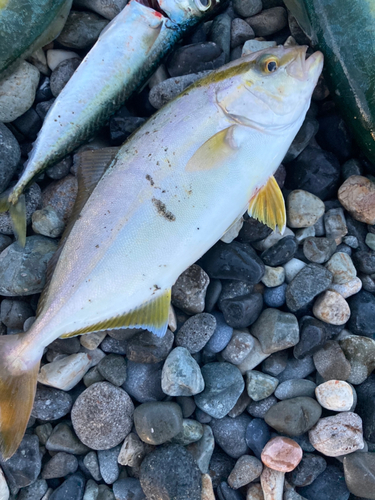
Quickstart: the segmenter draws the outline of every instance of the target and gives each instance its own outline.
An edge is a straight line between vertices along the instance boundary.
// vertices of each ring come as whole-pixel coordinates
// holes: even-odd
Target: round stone
[[[31,415],[43,421],[50,421],[59,419],[69,413],[73,403],[71,395],[61,390],[41,385],[38,385]]]
[[[375,225],[375,183],[363,176],[353,175],[344,182],[339,189],[338,194],[338,198],[340,202],[344,207],[357,220],[371,225]]]
[[[303,228],[313,226],[324,213],[325,209],[324,203],[316,196],[304,190],[293,190],[288,196],[286,203],[287,219],[287,223],[290,228]]]
[[[250,25],[253,29],[256,36],[261,37],[272,35],[287,26],[287,13],[285,8],[277,6],[269,9],[264,10],[258,14],[252,17],[247,18],[246,20]]]
[[[355,399],[355,394],[351,385],[344,381],[338,380],[330,380],[316,387],[315,392],[317,400],[322,407],[332,411],[349,411],[353,406]]]
[[[279,436],[270,440],[265,446],[262,452],[261,457],[262,462],[269,468],[282,472],[290,472],[295,469],[302,459],[303,453],[301,447],[293,440],[289,438]]]
[[[82,393],[77,399],[73,406],[71,414],[73,426],[77,435],[82,442],[91,448],[97,450],[104,450],[109,449],[121,443],[130,431],[133,424],[133,418],[134,406],[132,401],[128,394],[122,389],[114,386],[108,382],[100,382],[93,384]]]
[[[225,417],[235,405],[244,390],[244,381],[240,371],[237,367],[229,363],[223,363],[215,362],[204,365],[201,370],[205,383],[205,387],[204,391],[194,397],[197,407],[213,417],[219,419]]]
[[[43,235],[49,237],[55,238],[61,235],[64,229],[65,225],[63,221],[55,209],[50,206],[48,206],[41,210],[36,210],[32,215],[32,227],[35,233]]]
[[[299,341],[299,332],[298,321],[294,314],[283,312],[272,308],[268,308],[263,311],[260,316],[251,328],[251,334],[259,340],[262,350],[266,354],[270,354],[296,345]]]
[[[308,397],[298,397],[282,401],[276,404],[269,409],[264,418],[267,424],[274,428],[278,432],[286,434],[290,436],[298,436],[311,429],[320,418],[322,410],[321,406],[313,399]]]
[[[213,353],[217,353],[224,350],[228,344],[233,334],[233,328],[227,325],[222,314],[217,311],[213,311],[212,314],[216,320],[216,328],[213,334],[206,345],[205,349]]]
[[[356,335],[351,335],[339,341],[339,344],[344,353],[346,358],[350,364],[351,369],[347,378],[347,381],[352,384],[362,384],[371,374],[375,367],[375,341],[367,337]]]
[[[139,479],[131,477],[128,477],[117,480],[113,485],[113,495],[116,500],[126,500],[130,499],[135,500],[144,500],[145,496],[140,483]],[[108,500],[114,498],[108,494]],[[105,500],[101,494],[98,498]],[[110,489],[108,493],[112,493]]]
[[[147,455],[143,461],[140,470],[140,480],[143,491],[148,499],[172,500],[201,500],[201,473],[193,457],[183,446],[176,444],[170,444],[158,448]]]
[[[245,454],[248,453],[248,449],[245,437],[247,428],[251,422],[251,418],[248,414],[244,413],[235,418],[227,416],[221,419],[214,420],[211,425],[215,441],[225,453],[231,457],[236,459]]]
[[[121,386],[125,382],[126,378],[126,363],[124,357],[120,355],[113,354],[109,354],[102,359],[97,366],[98,371],[102,376],[106,380],[116,386]]]
[[[344,298],[337,292],[331,290],[327,290],[318,298],[314,304],[313,311],[314,315],[319,319],[327,323],[335,325],[343,325],[350,319],[350,309],[348,304]]]
[[[341,285],[349,282],[355,278],[357,273],[352,260],[348,254],[341,252],[336,252],[330,259],[325,266],[333,275],[333,284],[337,284]]]
[[[262,279],[263,284],[267,287],[275,287],[279,286],[283,284],[285,279],[285,271],[283,267],[270,267],[266,265],[265,268],[265,273]]]
[[[261,258],[265,265],[273,267],[281,266],[291,260],[294,256],[297,250],[298,246],[296,239],[292,236],[286,236],[280,240],[261,254]]]
[[[167,329],[166,333],[161,337],[154,334],[148,331],[141,331],[132,336],[128,342],[126,350],[127,359],[139,363],[156,363],[165,360],[172,349],[172,347],[174,340],[174,336],[171,330]]]
[[[96,41],[100,33],[108,23],[108,20],[103,19],[102,17],[90,12],[71,11],[63,29],[57,39],[58,43],[66,47],[76,49],[86,49],[92,46]]]
[[[370,337],[371,338],[375,338],[374,332],[375,318],[375,296],[371,293],[364,290],[349,298],[348,302],[351,312],[351,316],[348,323],[348,327],[350,331],[357,335]]]
[[[216,328],[216,320],[214,316],[208,313],[200,313],[188,319],[178,331],[175,338],[175,342],[177,346],[187,348],[191,354],[199,352],[207,343],[212,336]]]
[[[143,442],[154,445],[158,445],[167,442],[182,432],[183,426],[182,412],[180,407],[177,403],[167,402],[151,402],[142,404],[135,409],[134,416],[134,424],[138,435]]]
[[[127,363],[127,377],[123,387],[127,393],[137,401],[141,403],[163,400],[165,396],[162,390],[161,385],[162,363],[135,363],[128,360]]]
[[[81,62],[81,57],[73,57],[75,58],[66,59],[61,62],[53,71],[50,79],[50,84],[52,93],[54,97],[57,97],[63,89],[74,73],[76,69],[77,69]]]
[[[310,304],[316,296],[327,289],[331,285],[333,277],[329,271],[323,267],[315,264],[311,264],[305,266],[292,280],[288,285],[286,293],[286,304],[290,311],[295,312]]]
[[[47,479],[60,478],[65,476],[76,471],[78,467],[78,463],[77,458],[70,454],[63,452],[58,452],[44,465],[41,476],[43,479]]]
[[[236,14],[242,17],[248,17],[253,16],[259,13],[262,9],[262,0],[233,0],[233,8]]]
[[[255,457],[248,455],[244,455],[238,459],[235,465],[228,478],[228,483],[231,488],[236,489],[248,484],[256,479],[261,475],[263,468],[261,461]]]
[[[362,419],[356,414],[352,412],[344,412],[333,416],[320,419],[316,425],[309,431],[309,440],[316,450],[327,456],[335,457],[345,455],[364,448],[362,425]]]
[[[231,339],[226,347],[222,352],[222,356],[224,360],[236,365],[240,364],[254,347],[254,338],[246,331],[238,330],[234,330],[233,335]]]
[[[197,394],[204,390],[204,382],[199,365],[191,355],[187,349],[183,347],[178,347],[172,350],[165,361],[162,372],[162,389],[165,394],[172,396],[189,396]]]

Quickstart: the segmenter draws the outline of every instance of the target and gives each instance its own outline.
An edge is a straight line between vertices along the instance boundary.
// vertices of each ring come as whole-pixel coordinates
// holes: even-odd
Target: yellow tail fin
[[[19,334],[17,335],[8,335],[0,337],[0,449],[3,460],[7,460],[14,454],[23,438],[33,405],[36,389],[40,360],[23,360],[25,334]]]
[[[26,221],[26,209],[25,196],[21,195],[15,205],[11,204],[8,199],[10,191],[8,190],[0,195],[0,212],[4,212],[9,210],[10,215],[14,233],[20,245],[24,248],[26,241],[26,230],[27,226]]]

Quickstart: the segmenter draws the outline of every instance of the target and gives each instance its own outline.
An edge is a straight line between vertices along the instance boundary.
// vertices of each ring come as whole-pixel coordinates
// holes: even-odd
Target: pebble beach
[[[186,270],[173,286],[168,332],[161,338],[145,330],[125,329],[110,330],[52,342],[43,355],[33,410],[21,446],[9,460],[0,462],[0,500],[352,500],[375,499],[375,346],[375,166],[359,150],[335,104],[322,75],[315,90],[307,117],[275,175],[286,202],[287,226],[283,235],[245,214],[200,260]],[[15,241],[9,213],[0,213],[0,336],[27,332],[35,320],[37,304],[46,281],[47,266],[70,219],[78,191],[77,170],[83,151],[120,145],[154,113],[200,77],[246,54],[277,45],[309,45],[308,39],[281,0],[233,0],[218,15],[183,38],[143,88],[129,100],[89,142],[39,176],[26,192],[27,236],[25,249]],[[0,83],[0,193],[12,187],[19,178],[47,112],[108,23],[125,7],[127,0],[75,0],[65,26],[58,38],[21,63],[17,71]]]

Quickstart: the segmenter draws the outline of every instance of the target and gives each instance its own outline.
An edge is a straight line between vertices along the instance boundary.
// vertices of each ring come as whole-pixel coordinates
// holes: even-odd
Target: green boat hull
[[[375,162],[375,0],[285,0],[286,4],[296,18],[302,28],[310,38],[314,46],[319,48],[325,54],[325,77],[331,93],[341,111],[357,142],[370,161]]]
[[[12,72],[20,61],[26,58],[36,50],[53,40],[60,32],[64,25],[72,4],[72,0],[0,0],[0,79],[4,78]]]

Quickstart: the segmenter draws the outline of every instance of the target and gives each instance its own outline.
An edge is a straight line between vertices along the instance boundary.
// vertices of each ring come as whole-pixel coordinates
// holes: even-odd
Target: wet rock
[[[293,190],[288,196],[286,204],[288,226],[292,228],[303,228],[313,226],[324,213],[325,209],[324,203],[316,196],[304,190]]]
[[[294,237],[290,236],[286,236],[280,240],[268,249],[261,254],[261,258],[265,265],[270,266],[280,266],[292,259],[294,255],[297,250],[298,245]]]
[[[205,298],[208,285],[210,281],[208,276],[202,268],[195,264],[194,264],[181,274],[172,288],[172,304],[189,314],[195,314],[203,312],[205,307]]]
[[[338,198],[340,202],[349,213],[357,220],[371,225],[375,224],[375,183],[364,177],[355,175],[348,178],[341,186],[338,192]]]
[[[87,12],[71,11],[63,29],[57,39],[58,42],[65,47],[75,49],[86,49],[92,46],[98,38],[100,33],[108,23],[108,21],[95,14]]]
[[[316,387],[315,392],[317,400],[322,407],[332,411],[348,411],[352,409],[356,398],[353,388],[347,382],[338,380],[330,380]]]
[[[293,312],[295,312],[310,304],[315,297],[329,287],[333,278],[332,274],[327,269],[315,264],[309,264],[304,267],[294,278],[289,284],[286,293],[286,303],[289,309]]]
[[[51,421],[59,419],[69,413],[73,403],[71,395],[63,391],[49,387],[38,385],[31,415],[43,421]]]
[[[222,310],[222,306],[225,300],[240,297],[246,296],[252,294],[254,287],[253,285],[241,280],[222,280],[222,287],[221,292],[219,296],[217,304],[219,309]]]
[[[348,304],[344,298],[337,291],[328,290],[323,293],[316,301],[313,308],[314,315],[319,319],[327,323],[335,325],[344,325],[349,320],[350,314],[350,309]]]
[[[305,256],[309,261],[320,264],[325,263],[331,256],[335,252],[336,248],[336,244],[334,240],[322,237],[321,238],[313,237],[309,237],[304,240],[303,248],[303,252]]]
[[[72,473],[76,472],[78,467],[78,463],[77,459],[73,455],[63,452],[58,452],[44,465],[41,476],[43,479],[47,479],[60,478]]]
[[[295,469],[291,472],[286,475],[286,479],[294,486],[300,487],[305,486],[312,484],[315,479],[326,469],[327,464],[323,457],[314,454],[306,453],[303,457],[301,461]]]
[[[218,242],[215,246],[206,253],[203,259],[204,268],[211,278],[225,279],[241,280],[253,284],[258,283],[264,275],[264,265],[250,245],[234,241],[230,244],[226,244],[222,242]]]
[[[263,10],[262,12],[252,17],[247,18],[246,20],[250,25],[254,31],[255,35],[258,37],[262,37],[272,35],[287,26],[287,14],[286,10],[282,7],[275,7]]]
[[[297,436],[302,434],[313,427],[320,417],[322,410],[319,404],[311,398],[307,397],[298,397],[279,402],[270,408],[264,417],[266,422],[278,432],[287,434],[289,436]]]
[[[246,386],[248,394],[251,399],[255,401],[259,401],[268,397],[273,394],[279,382],[277,379],[261,372],[255,370],[251,370],[246,372]]]
[[[345,478],[346,484],[350,492],[358,497],[373,499],[375,498],[375,453],[360,453],[356,452],[345,456],[343,461]]]
[[[32,215],[32,227],[35,233],[43,235],[48,237],[55,238],[61,235],[63,231],[65,226],[64,222],[55,209],[51,206],[47,206],[47,207],[41,210],[36,210]]]
[[[275,396],[280,400],[289,399],[302,396],[309,397],[314,397],[315,393],[316,384],[310,380],[302,379],[291,379],[283,382],[278,386],[275,392]]]
[[[348,329],[355,334],[363,336],[367,336],[371,338],[375,337],[374,333],[375,315],[375,299],[374,295],[366,291],[360,291],[359,293],[349,298],[348,302],[351,312],[351,316],[348,322]]]
[[[53,182],[43,191],[42,198],[42,204],[43,208],[50,206],[55,209],[58,215],[66,225],[71,215],[78,190],[78,185],[77,178],[71,175],[69,175],[62,179],[54,182]]]
[[[81,441],[88,446],[93,449],[99,450],[112,448],[121,442],[131,430],[133,418],[134,406],[128,394],[123,390],[107,382],[99,382],[92,385],[83,392],[77,399],[73,406],[71,414],[74,430]]]
[[[271,228],[270,228],[256,219],[251,217],[245,220],[241,230],[239,234],[239,240],[244,243],[250,243],[263,240],[269,236],[272,232]]]
[[[241,373],[237,367],[228,363],[210,363],[202,367],[202,373],[205,383],[205,390],[195,396],[195,402],[198,407],[213,417],[219,419],[224,417],[233,408],[244,389],[244,382]]]
[[[267,443],[262,452],[261,457],[263,464],[272,469],[282,472],[290,472],[295,469],[300,462],[303,454],[301,447],[296,442],[289,438],[279,436],[272,439]]]
[[[251,328],[251,332],[260,342],[262,350],[265,354],[270,354],[287,348],[296,345],[299,340],[299,329],[296,317],[290,313],[285,313],[275,309],[270,308],[264,310],[256,322]]]
[[[68,391],[77,385],[91,366],[91,362],[92,360],[90,356],[84,353],[77,353],[52,362],[44,365],[42,367],[38,376],[38,382],[42,383],[49,386]]]
[[[302,359],[313,354],[323,347],[323,346],[329,338],[329,333],[327,330],[325,323],[309,316],[304,316],[300,322],[300,341],[294,348],[293,353],[296,359]]]
[[[36,435],[25,435],[21,442],[19,447],[13,456],[6,461],[0,460],[1,468],[2,468],[7,479],[7,482],[11,490],[14,490],[25,487],[33,483],[37,478],[41,470],[41,456],[39,450],[39,441]]]
[[[226,453],[233,458],[238,458],[249,451],[245,439],[245,435],[247,427],[251,421],[251,417],[245,413],[233,419],[227,416],[221,419],[215,420],[211,425],[215,441],[223,450]]]
[[[208,313],[200,313],[188,319],[178,331],[175,340],[176,346],[187,348],[191,354],[199,352],[207,343],[213,334],[216,328],[216,320],[214,316]]]
[[[162,389],[165,394],[172,396],[189,396],[197,394],[204,390],[204,381],[198,364],[185,347],[178,347],[173,349],[165,361],[162,372]]]
[[[129,395],[130,395],[137,401],[141,403],[163,400],[165,396],[161,387],[162,362],[153,364],[145,363],[135,363],[128,360],[127,365],[127,377],[123,387]]]
[[[225,61],[225,55],[220,47],[213,42],[202,42],[183,46],[175,50],[167,63],[167,67],[169,74],[173,77],[195,73],[202,71],[215,69],[223,65]]]
[[[23,60],[15,71],[1,81],[0,86],[0,122],[6,123],[11,122],[26,112],[32,106],[37,88],[39,83],[39,72],[36,67]]]
[[[262,471],[263,467],[261,462],[257,458],[248,455],[244,455],[238,459],[231,473],[228,478],[228,483],[231,488],[236,489],[248,484],[253,481],[259,477]]]
[[[357,414],[350,412],[343,412],[333,416],[320,419],[316,425],[309,431],[309,438],[311,443],[317,451],[327,456],[335,457],[351,453],[364,447],[362,425],[362,420]]]
[[[181,445],[171,444],[159,448],[147,455],[142,464],[140,470],[140,480],[142,488],[147,498],[154,498],[155,495],[162,500],[168,500],[172,499],[181,500],[188,498],[192,500],[201,500],[201,474],[191,454]]]
[[[127,358],[133,362],[144,363],[156,363],[165,360],[171,350],[174,339],[173,333],[168,329],[163,337],[158,336],[146,330],[135,334],[128,342],[126,352]]]
[[[145,403],[137,407],[134,413],[134,424],[138,435],[143,442],[150,444],[156,445],[164,443],[176,436],[182,431],[182,411],[178,404],[170,402],[152,402]]]
[[[329,341],[318,351],[313,356],[315,366],[319,374],[326,380],[347,380],[351,371],[351,367],[337,341]]]

